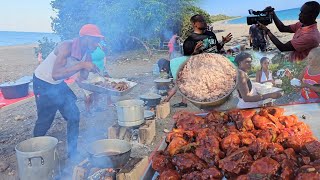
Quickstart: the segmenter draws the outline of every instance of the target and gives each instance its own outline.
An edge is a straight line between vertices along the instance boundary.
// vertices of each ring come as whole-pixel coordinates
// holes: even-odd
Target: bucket
[[[117,112],[118,118],[118,123],[120,126],[124,126],[128,127],[141,125],[141,124],[145,122],[144,117],[144,102],[145,101],[132,99],[133,100],[126,100],[117,102],[116,105]]]
[[[56,149],[58,142],[56,138],[48,136],[44,136],[38,137],[31,138],[19,143],[15,148],[16,152],[18,167],[19,176],[20,180],[49,180],[54,179],[55,176],[58,175],[58,167],[59,163],[58,156]]]

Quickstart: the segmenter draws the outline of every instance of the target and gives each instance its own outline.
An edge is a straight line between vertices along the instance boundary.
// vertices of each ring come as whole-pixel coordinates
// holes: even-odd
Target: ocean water
[[[28,44],[37,43],[38,40],[42,40],[43,37],[47,37],[50,39],[51,39],[56,42],[60,41],[60,37],[52,33],[48,33],[30,32],[23,32],[5,31],[0,31],[0,46],[6,46],[21,45]]]
[[[284,10],[280,11],[276,11],[276,13],[279,19],[283,21],[284,20],[296,20],[298,21],[299,14],[300,12],[300,8],[295,8],[293,9]],[[247,22],[246,16],[244,17],[243,17],[231,20],[226,22],[226,23],[231,24],[246,24]]]

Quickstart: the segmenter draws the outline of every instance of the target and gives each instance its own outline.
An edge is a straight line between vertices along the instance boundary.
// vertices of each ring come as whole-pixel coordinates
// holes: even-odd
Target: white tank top
[[[43,62],[36,68],[35,72],[35,76],[40,79],[51,84],[58,84],[65,80],[64,79],[60,80],[54,80],[52,77],[53,66],[54,66],[56,59],[57,56],[54,53],[54,49]],[[86,55],[81,59],[83,60],[79,61],[76,59],[71,57],[67,59],[67,63],[65,67],[67,67],[67,68],[75,65],[85,60]]]
[[[273,72],[269,71],[269,78],[266,77],[266,75],[263,70],[261,70],[262,72],[260,81],[261,83],[271,80],[273,80],[272,73]]]

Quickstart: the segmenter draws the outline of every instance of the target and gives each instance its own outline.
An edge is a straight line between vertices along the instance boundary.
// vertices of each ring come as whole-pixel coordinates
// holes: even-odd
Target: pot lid
[[[145,99],[159,99],[160,98],[161,100],[161,96],[157,94],[153,93],[146,93],[148,94],[141,95],[140,98]]]
[[[144,118],[147,119],[151,118],[156,114],[152,111],[148,110],[144,110]]]
[[[170,83],[171,81],[171,79],[157,78],[159,79],[155,79],[154,82],[159,83]]]

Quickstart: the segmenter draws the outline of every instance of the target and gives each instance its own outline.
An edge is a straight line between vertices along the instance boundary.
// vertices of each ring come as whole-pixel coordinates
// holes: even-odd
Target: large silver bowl
[[[210,109],[210,108],[219,106],[225,103],[229,98],[235,89],[236,89],[238,82],[239,73],[236,66],[227,58],[225,57],[226,60],[237,70],[237,72],[235,80],[235,85],[227,94],[220,98],[214,101],[204,102],[199,101],[192,99],[183,93],[181,91],[179,87],[179,77],[181,74],[181,72],[186,64],[191,58],[190,58],[182,64],[180,66],[177,74],[176,87],[177,88],[179,93],[185,98],[187,99],[193,104],[197,107],[201,109]],[[223,57],[224,57],[224,56],[220,55]]]

